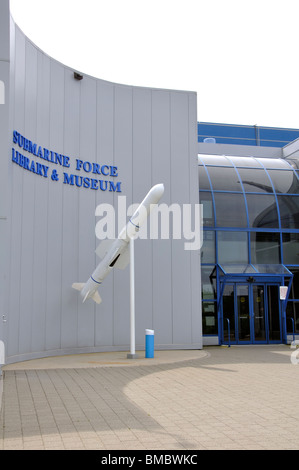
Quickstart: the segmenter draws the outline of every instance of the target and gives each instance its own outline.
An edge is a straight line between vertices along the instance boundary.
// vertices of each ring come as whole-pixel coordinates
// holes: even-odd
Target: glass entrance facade
[[[201,252],[202,280],[203,336],[217,336],[220,344],[230,341],[235,344],[286,342],[288,335],[299,335],[299,161],[295,159],[282,159],[199,155],[199,199],[203,207],[203,246]],[[280,297],[280,286],[288,286],[287,297],[284,301]]]

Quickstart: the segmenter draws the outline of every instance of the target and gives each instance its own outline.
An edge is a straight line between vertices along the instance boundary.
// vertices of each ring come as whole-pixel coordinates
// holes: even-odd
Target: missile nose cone
[[[161,198],[162,194],[163,196],[164,190],[164,184],[160,183],[162,184],[157,184],[152,188],[155,190],[156,194],[159,194]]]
[[[154,206],[158,203],[162,196],[164,192],[164,184],[157,184],[151,188],[132,216],[126,228],[126,236],[130,237],[136,234],[136,231],[138,231],[150,213]],[[123,237],[123,235],[119,235],[119,237]]]
[[[157,184],[151,188],[150,193],[152,199],[153,199],[152,203],[157,203],[161,198],[164,192],[164,184]]]

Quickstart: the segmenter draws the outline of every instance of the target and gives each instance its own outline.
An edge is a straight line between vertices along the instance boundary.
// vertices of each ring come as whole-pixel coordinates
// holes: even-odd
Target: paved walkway
[[[156,351],[154,359],[144,359],[144,352],[140,353],[139,359],[128,360],[125,353],[103,353],[61,357],[29,361],[4,367],[3,394],[0,428],[0,450],[51,449],[158,450],[245,449],[299,449],[299,412],[298,401],[299,379],[299,365],[291,364],[291,354],[294,350],[284,344],[275,346],[207,347],[200,351]]]

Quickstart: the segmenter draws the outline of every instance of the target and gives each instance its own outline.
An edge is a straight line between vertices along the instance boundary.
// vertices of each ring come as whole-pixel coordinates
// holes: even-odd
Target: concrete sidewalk
[[[200,351],[155,351],[155,359],[145,359],[142,351],[138,359],[126,359],[126,353],[103,353],[58,357],[28,361],[4,367],[3,398],[0,425],[0,450],[46,449],[161,450],[241,449],[299,449],[298,405],[299,367],[291,362],[292,349],[285,345],[260,346],[207,347]]]

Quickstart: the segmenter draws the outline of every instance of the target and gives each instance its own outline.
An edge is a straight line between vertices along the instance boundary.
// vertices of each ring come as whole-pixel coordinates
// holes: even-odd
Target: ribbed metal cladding
[[[114,270],[101,287],[102,304],[97,306],[92,302],[83,303],[71,286],[73,282],[86,282],[98,262],[94,251],[99,243],[95,235],[95,209],[99,203],[112,203],[117,211],[119,196],[126,196],[127,205],[140,202],[153,184],[165,183],[164,203],[198,204],[196,112],[196,93],[126,86],[99,80],[69,68],[49,57],[33,44],[12,21],[11,26],[11,62],[10,75],[11,95],[9,104],[11,119],[6,135],[8,151],[1,153],[1,165],[7,165],[6,176],[9,206],[9,242],[5,245],[8,256],[5,271],[7,282],[4,298],[7,320],[3,335],[6,345],[7,361],[11,362],[26,358],[65,353],[113,350],[125,350],[129,344],[129,274],[125,271]],[[198,252],[184,251],[184,240],[139,240],[136,244],[136,345],[144,348],[144,328],[154,328],[156,348],[190,348],[201,347],[200,271]],[[117,177],[109,176],[106,180],[122,183],[117,188],[122,191],[94,189],[70,183],[70,175],[91,177],[90,173],[76,170],[76,159],[110,167],[117,167]],[[69,158],[67,166],[45,161],[13,142],[14,131],[43,149]],[[33,161],[46,165],[49,169],[34,173],[23,166],[12,161],[12,148]],[[74,79],[74,72],[83,76],[82,80]]]

